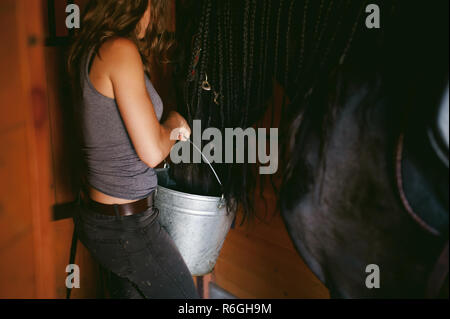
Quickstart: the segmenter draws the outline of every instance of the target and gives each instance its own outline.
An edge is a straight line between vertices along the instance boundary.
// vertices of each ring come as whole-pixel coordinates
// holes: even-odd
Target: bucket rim
[[[158,191],[161,190],[168,192],[170,192],[185,198],[192,199],[197,199],[202,201],[219,202],[222,200],[222,197],[210,196],[192,194],[179,191],[175,190],[159,185],[157,187]]]

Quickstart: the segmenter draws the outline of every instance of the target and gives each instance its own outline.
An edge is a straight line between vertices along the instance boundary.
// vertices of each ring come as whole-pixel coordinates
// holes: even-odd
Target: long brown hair
[[[142,59],[147,71],[150,62],[167,62],[169,50],[173,44],[167,32],[170,14],[170,0],[90,0],[87,5],[83,13],[82,24],[80,30],[75,37],[69,53],[68,62],[68,70],[74,83],[75,89],[79,89],[80,85],[80,74],[84,67],[85,60],[88,54],[93,50],[94,54],[98,54],[100,47],[108,40],[114,37],[123,37],[131,40],[138,46]],[[151,9],[150,22],[145,36],[143,40],[138,39],[139,24],[147,9],[150,3]]]

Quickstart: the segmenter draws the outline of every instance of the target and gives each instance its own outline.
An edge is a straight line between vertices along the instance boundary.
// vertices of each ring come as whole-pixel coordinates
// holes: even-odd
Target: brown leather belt
[[[132,203],[126,204],[110,205],[99,203],[93,200],[86,196],[84,196],[83,201],[89,208],[95,212],[103,215],[125,217],[134,215],[142,213],[153,207],[154,203],[155,191],[150,196],[146,198]]]

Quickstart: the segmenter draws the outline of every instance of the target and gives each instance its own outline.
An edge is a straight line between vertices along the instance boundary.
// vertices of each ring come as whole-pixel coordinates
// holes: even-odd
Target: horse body
[[[281,210],[289,233],[300,254],[313,271],[329,288],[333,297],[356,298],[360,297],[385,298],[423,297],[436,262],[448,237],[448,169],[433,158],[420,154],[425,148],[428,121],[439,103],[443,78],[448,84],[448,1],[438,1],[422,6],[411,5],[410,1],[396,1],[382,6],[382,26],[380,30],[364,29],[359,1],[348,1],[354,11],[342,6],[333,19],[326,19],[326,10],[307,6],[310,1],[286,1],[275,5],[275,1],[247,2],[243,22],[234,12],[230,1],[213,2],[210,24],[200,23],[199,30],[181,36],[186,42],[186,51],[193,53],[182,73],[192,75],[185,90],[189,95],[180,99],[180,105],[191,105],[183,112],[191,115],[191,119],[200,119],[223,130],[227,127],[251,126],[267,110],[264,102],[271,92],[265,82],[278,81],[292,103],[284,108],[281,126],[292,126],[287,168],[280,195]],[[237,203],[231,210],[243,206],[250,215],[254,192],[249,191],[256,182],[249,173],[251,168],[234,164],[217,166],[225,188],[220,190],[208,167],[187,164],[173,167],[172,173],[180,188],[198,194],[219,194],[223,190],[228,203]],[[196,96],[207,73],[214,88],[219,86],[223,103],[218,106],[208,92]],[[377,265],[380,271],[380,287],[369,289],[366,280],[371,274],[366,272],[368,265]],[[399,188],[398,147],[403,134],[405,151],[403,189]],[[274,33],[278,40],[251,58],[249,54],[259,48],[250,39],[264,39]],[[250,26],[246,32],[226,35],[228,16],[236,18],[232,25]],[[420,216],[415,216],[405,206],[403,191],[408,195],[413,208],[418,210]],[[223,55],[223,46],[231,52],[242,43],[250,45],[237,54]],[[439,229],[438,234],[420,224],[423,220]],[[203,1],[203,17],[209,17],[208,1]],[[292,13],[301,13],[302,18],[294,23],[291,19]],[[329,10],[342,1],[325,1]],[[260,28],[252,27],[256,16],[263,22]],[[262,63],[268,67],[258,72],[249,72]],[[270,23],[265,23],[263,12],[276,12],[267,18]],[[243,58],[243,67],[236,67],[237,57]],[[260,61],[251,67],[244,67],[248,61]],[[254,84],[264,82],[260,89],[252,90]],[[233,96],[246,103],[233,103]],[[196,47],[197,37],[205,42]],[[243,83],[234,83],[234,79],[244,79]],[[284,140],[279,144],[286,145],[290,141]]]
[[[281,195],[282,214],[291,237],[300,254],[318,277],[328,286],[333,297],[362,298],[423,297],[426,290],[428,278],[443,247],[443,239],[426,231],[406,212],[399,196],[395,181],[395,156],[397,143],[400,132],[401,114],[393,99],[378,97],[374,105],[367,105],[368,96],[374,88],[366,83],[356,88],[347,85],[339,99],[345,102],[335,113],[333,120],[327,122],[325,137],[319,124],[325,111],[308,125],[300,139],[301,146],[294,147],[298,159],[289,178],[285,179]],[[380,272],[380,289],[371,289],[366,286],[366,279],[370,274],[365,271],[369,265],[378,265]],[[446,178],[448,186],[448,169]]]

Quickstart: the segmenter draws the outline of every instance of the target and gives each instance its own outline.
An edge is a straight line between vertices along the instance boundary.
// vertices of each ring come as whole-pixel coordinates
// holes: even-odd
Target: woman
[[[169,0],[90,0],[83,18],[82,28],[73,45],[69,57],[69,65],[78,99],[76,109],[81,131],[81,148],[86,170],[85,179],[86,189],[80,213],[75,219],[80,239],[102,266],[108,269],[112,274],[114,282],[111,292],[113,298],[198,298],[192,278],[186,265],[176,247],[166,232],[157,221],[158,212],[153,206],[154,193],[157,186],[157,178],[154,168],[166,158],[175,142],[170,138],[172,133],[180,140],[190,137],[191,131],[185,119],[176,112],[170,113],[164,123],[160,124],[163,111],[163,105],[149,78],[147,61],[162,59],[168,45],[164,37],[164,22]]]

